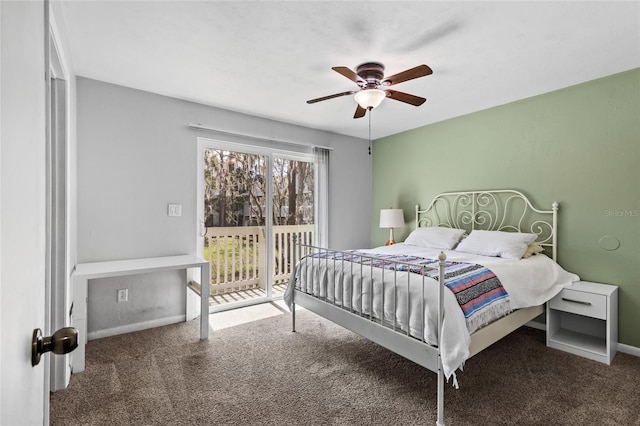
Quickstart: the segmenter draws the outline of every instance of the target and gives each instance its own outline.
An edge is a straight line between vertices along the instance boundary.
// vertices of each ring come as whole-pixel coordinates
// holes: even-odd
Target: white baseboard
[[[640,357],[640,348],[633,346],[619,343],[618,346],[618,352],[620,352],[635,356]]]
[[[179,315],[177,316],[169,317],[121,326],[108,329],[94,331],[87,333],[87,340],[92,340],[107,337],[153,328],[186,321],[186,315]]]
[[[618,343],[618,352],[620,352],[635,356],[640,357],[640,348],[634,346]],[[539,330],[546,331],[546,324],[535,321],[528,321],[525,325]]]

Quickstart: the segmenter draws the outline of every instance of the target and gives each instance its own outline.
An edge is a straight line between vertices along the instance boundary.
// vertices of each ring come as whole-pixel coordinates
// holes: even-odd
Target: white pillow
[[[408,244],[432,248],[436,248],[449,250],[454,248],[465,234],[465,229],[456,229],[444,227],[422,227],[416,229],[406,238],[405,243]]]
[[[473,230],[468,237],[461,242],[456,249],[457,251],[487,256],[500,257],[508,259],[518,259],[522,258],[526,251],[529,244],[537,239],[537,234],[497,231]]]

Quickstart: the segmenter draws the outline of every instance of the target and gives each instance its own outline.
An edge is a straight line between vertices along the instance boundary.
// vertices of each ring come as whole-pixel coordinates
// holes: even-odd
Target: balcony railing
[[[266,248],[265,227],[259,226],[252,227],[209,227],[204,238],[204,256],[211,264],[211,279],[210,292],[212,296],[224,293],[246,290],[257,288],[266,289],[267,278],[264,266],[265,262]],[[314,238],[314,225],[279,225],[273,227],[273,258],[271,259],[272,281],[273,285],[287,282],[296,260],[292,248],[294,234],[301,243],[313,244]]]

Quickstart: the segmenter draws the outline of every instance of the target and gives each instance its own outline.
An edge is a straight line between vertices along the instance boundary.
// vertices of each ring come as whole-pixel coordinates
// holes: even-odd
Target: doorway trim
[[[46,113],[47,163],[46,180],[47,254],[45,304],[45,331],[47,336],[60,328],[69,326],[71,322],[70,276],[72,267],[70,261],[70,179],[70,110],[71,100],[68,69],[64,66],[67,62],[59,42],[59,31],[51,10],[51,4],[48,0],[45,4],[47,20],[46,26],[45,63],[47,70],[46,96],[47,108]],[[68,386],[72,370],[70,354],[50,356],[45,379],[50,381],[46,391],[55,391],[63,389]]]

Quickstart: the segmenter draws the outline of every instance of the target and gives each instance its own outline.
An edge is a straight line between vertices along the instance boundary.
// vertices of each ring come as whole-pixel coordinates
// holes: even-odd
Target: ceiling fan
[[[311,104],[322,101],[348,95],[355,94],[355,99],[358,104],[354,115],[354,119],[363,117],[367,111],[377,107],[382,101],[386,97],[416,106],[422,105],[426,100],[425,98],[394,90],[388,89],[390,86],[414,79],[432,74],[432,69],[426,65],[423,64],[388,77],[384,77],[384,67],[381,63],[373,62],[360,64],[355,71],[343,66],[332,67],[333,70],[344,76],[358,85],[361,89],[351,91],[343,92],[310,100],[306,103]]]

